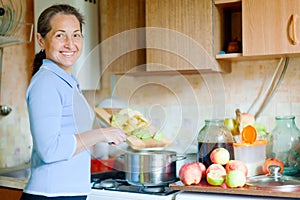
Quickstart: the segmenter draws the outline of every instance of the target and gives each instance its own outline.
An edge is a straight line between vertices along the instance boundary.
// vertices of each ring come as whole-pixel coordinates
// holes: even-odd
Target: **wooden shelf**
[[[218,54],[216,55],[216,59],[220,60],[223,59],[229,60],[234,59],[238,59],[242,57],[242,53],[229,53],[227,54]]]
[[[215,0],[214,3],[216,5],[223,5],[227,4],[240,3],[243,1],[241,0]]]

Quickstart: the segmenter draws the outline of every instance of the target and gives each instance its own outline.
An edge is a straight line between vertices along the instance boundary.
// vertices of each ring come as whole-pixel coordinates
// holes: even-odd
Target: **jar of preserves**
[[[267,141],[267,158],[276,158],[281,160],[284,164],[284,168],[283,175],[295,175],[300,172],[300,164],[299,145],[300,131],[295,123],[295,116],[276,116],[275,118],[276,122],[275,126],[272,130],[268,136]]]
[[[207,167],[212,164],[210,158],[210,154],[214,149],[219,148],[224,148],[228,150],[230,154],[230,159],[234,159],[233,146],[234,139],[230,131],[224,124],[224,120],[218,119],[211,119],[209,120],[205,120],[205,124],[204,126],[200,131],[198,135],[198,145],[197,160],[202,163]]]

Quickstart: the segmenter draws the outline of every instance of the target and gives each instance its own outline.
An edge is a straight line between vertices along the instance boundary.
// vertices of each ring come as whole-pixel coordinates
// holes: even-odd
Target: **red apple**
[[[196,184],[200,183],[202,176],[202,170],[199,163],[197,162],[192,162],[194,163],[189,163],[182,165],[179,171],[179,177],[181,181],[183,184],[188,186],[189,185]]]
[[[245,176],[249,175],[248,174],[248,169],[245,163],[241,161],[237,160],[231,160],[226,164],[225,168],[227,173],[228,173],[233,170],[240,170],[244,172]]]
[[[283,162],[279,159],[275,158],[270,158],[266,159],[266,160],[263,165],[262,168],[264,174],[269,174],[269,169],[268,169],[270,165],[276,165],[280,167],[280,174],[282,174],[284,170],[284,166]]]
[[[201,162],[196,162],[200,167],[200,168],[202,172],[202,177],[203,179],[206,175],[206,166]]]
[[[212,163],[217,164],[225,165],[230,159],[230,155],[228,150],[224,148],[217,148],[213,150],[210,155],[210,160],[211,158]]]

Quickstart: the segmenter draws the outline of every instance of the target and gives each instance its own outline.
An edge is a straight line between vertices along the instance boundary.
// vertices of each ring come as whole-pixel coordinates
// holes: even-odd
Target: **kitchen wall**
[[[151,119],[156,126],[163,128],[164,133],[174,140],[173,148],[180,152],[195,151],[195,143],[198,132],[203,125],[204,119],[216,117],[235,117],[235,109],[239,108],[246,113],[257,97],[264,82],[269,82],[280,60],[273,60],[249,61],[232,62],[232,72],[228,74],[211,74],[179,75],[133,76],[117,76],[116,89],[115,94],[125,100],[129,106],[138,109]],[[34,47],[31,43],[16,45],[4,48],[0,103],[10,105],[13,110],[11,114],[0,118],[0,168],[16,166],[28,162],[32,144],[29,128],[29,124],[25,99],[25,93],[30,79],[31,65],[34,55]],[[274,115],[291,114],[296,115],[296,123],[300,128],[300,94],[299,90],[300,80],[300,58],[291,58],[284,78],[277,92],[257,120],[266,124],[269,131],[274,127]],[[102,80],[100,91],[89,91],[84,93],[93,106],[97,104],[110,95],[110,76],[106,73]],[[26,21],[33,22],[33,0],[27,0]]]
[[[29,125],[25,97],[26,89],[30,79],[31,71],[31,65],[34,55],[34,47],[32,42],[28,44],[19,44],[3,48],[2,73],[1,85],[0,104],[4,104],[9,106],[12,108],[12,112],[6,116],[0,116],[0,168],[11,167],[22,164],[28,161],[30,157],[31,147],[31,143],[32,143],[29,130]],[[32,0],[26,0],[26,14],[24,22],[33,22],[33,7]],[[17,0],[13,0],[14,3]]]
[[[272,60],[246,61],[232,62],[232,72],[227,74],[204,74],[186,75],[130,76],[118,76],[116,87],[115,95],[123,98],[128,105],[143,112],[156,126],[161,128],[165,134],[174,140],[174,147],[177,151],[182,152],[196,151],[196,138],[200,129],[203,127],[205,119],[215,118],[236,117],[235,111],[238,107],[242,112],[248,112],[253,103],[259,96],[261,89],[265,90],[270,83],[277,66],[279,65],[280,59]],[[263,123],[267,126],[267,130],[271,131],[275,124],[275,115],[296,115],[296,123],[300,125],[300,98],[298,86],[300,83],[300,71],[299,66],[300,62],[300,58],[290,58],[285,74],[276,92],[267,104],[257,119],[257,121]],[[250,111],[253,115],[257,112],[260,101]],[[94,102],[99,102],[96,94],[94,98]]]

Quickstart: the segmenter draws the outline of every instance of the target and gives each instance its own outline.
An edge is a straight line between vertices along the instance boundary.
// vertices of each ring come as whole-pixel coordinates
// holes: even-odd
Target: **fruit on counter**
[[[233,171],[229,171],[226,176],[225,181],[227,186],[231,188],[242,187],[245,185],[246,181],[246,177],[245,173],[241,170],[231,170]]]
[[[212,164],[207,168],[206,173],[206,180],[210,185],[219,186],[224,182],[226,174],[226,171],[224,167],[220,164]]]
[[[187,186],[200,183],[200,182],[202,178],[202,172],[201,165],[197,162],[193,162],[191,163],[187,163],[181,166],[180,170],[179,171],[179,177],[182,183]]]
[[[244,128],[245,126],[249,125],[253,125],[255,123],[255,119],[253,115],[249,113],[241,113],[240,118],[240,127]]]
[[[256,140],[257,136],[257,132],[254,126],[250,125],[247,125],[247,126],[243,128],[241,135],[242,140],[244,143],[253,144]]]
[[[235,136],[241,134],[245,126],[251,125],[256,129],[258,137],[261,139],[265,139],[267,135],[266,126],[263,124],[255,121],[255,116],[249,113],[243,113],[238,109],[237,108],[235,112],[236,114],[236,118],[227,118],[224,120],[224,124],[231,132],[233,136]]]
[[[211,164],[206,170],[206,175],[211,172],[217,172],[223,175],[226,175],[226,171],[224,167],[222,165],[218,164]]]
[[[201,170],[202,174],[202,177],[203,179],[206,175],[206,166],[201,162],[196,162],[196,164],[198,164]]]
[[[213,150],[210,155],[210,160],[211,158],[212,163],[217,164],[225,165],[230,159],[230,154],[228,150],[224,148],[217,148]]]
[[[216,172],[211,172],[207,174],[206,179],[209,184],[214,186],[218,186],[222,185],[225,179],[225,176],[220,174]]]
[[[258,138],[262,139],[266,139],[267,135],[267,130],[265,125],[261,123],[257,122],[256,121],[253,125],[255,128],[256,129]]]
[[[231,171],[236,170],[240,170],[244,172],[245,176],[249,175],[248,174],[248,168],[245,163],[239,160],[231,160],[226,164],[225,169],[227,173],[227,174]]]
[[[232,135],[238,135],[239,133],[239,129],[238,131],[239,126],[237,125],[239,125],[235,119],[233,118],[226,118],[225,117],[224,122],[225,127],[226,127],[231,131]]]
[[[276,158],[270,158],[266,159],[262,167],[263,173],[267,175],[268,173],[269,175],[269,166],[271,165],[275,165],[280,167],[280,174],[282,174],[284,170],[284,165],[282,161],[280,159]]]

